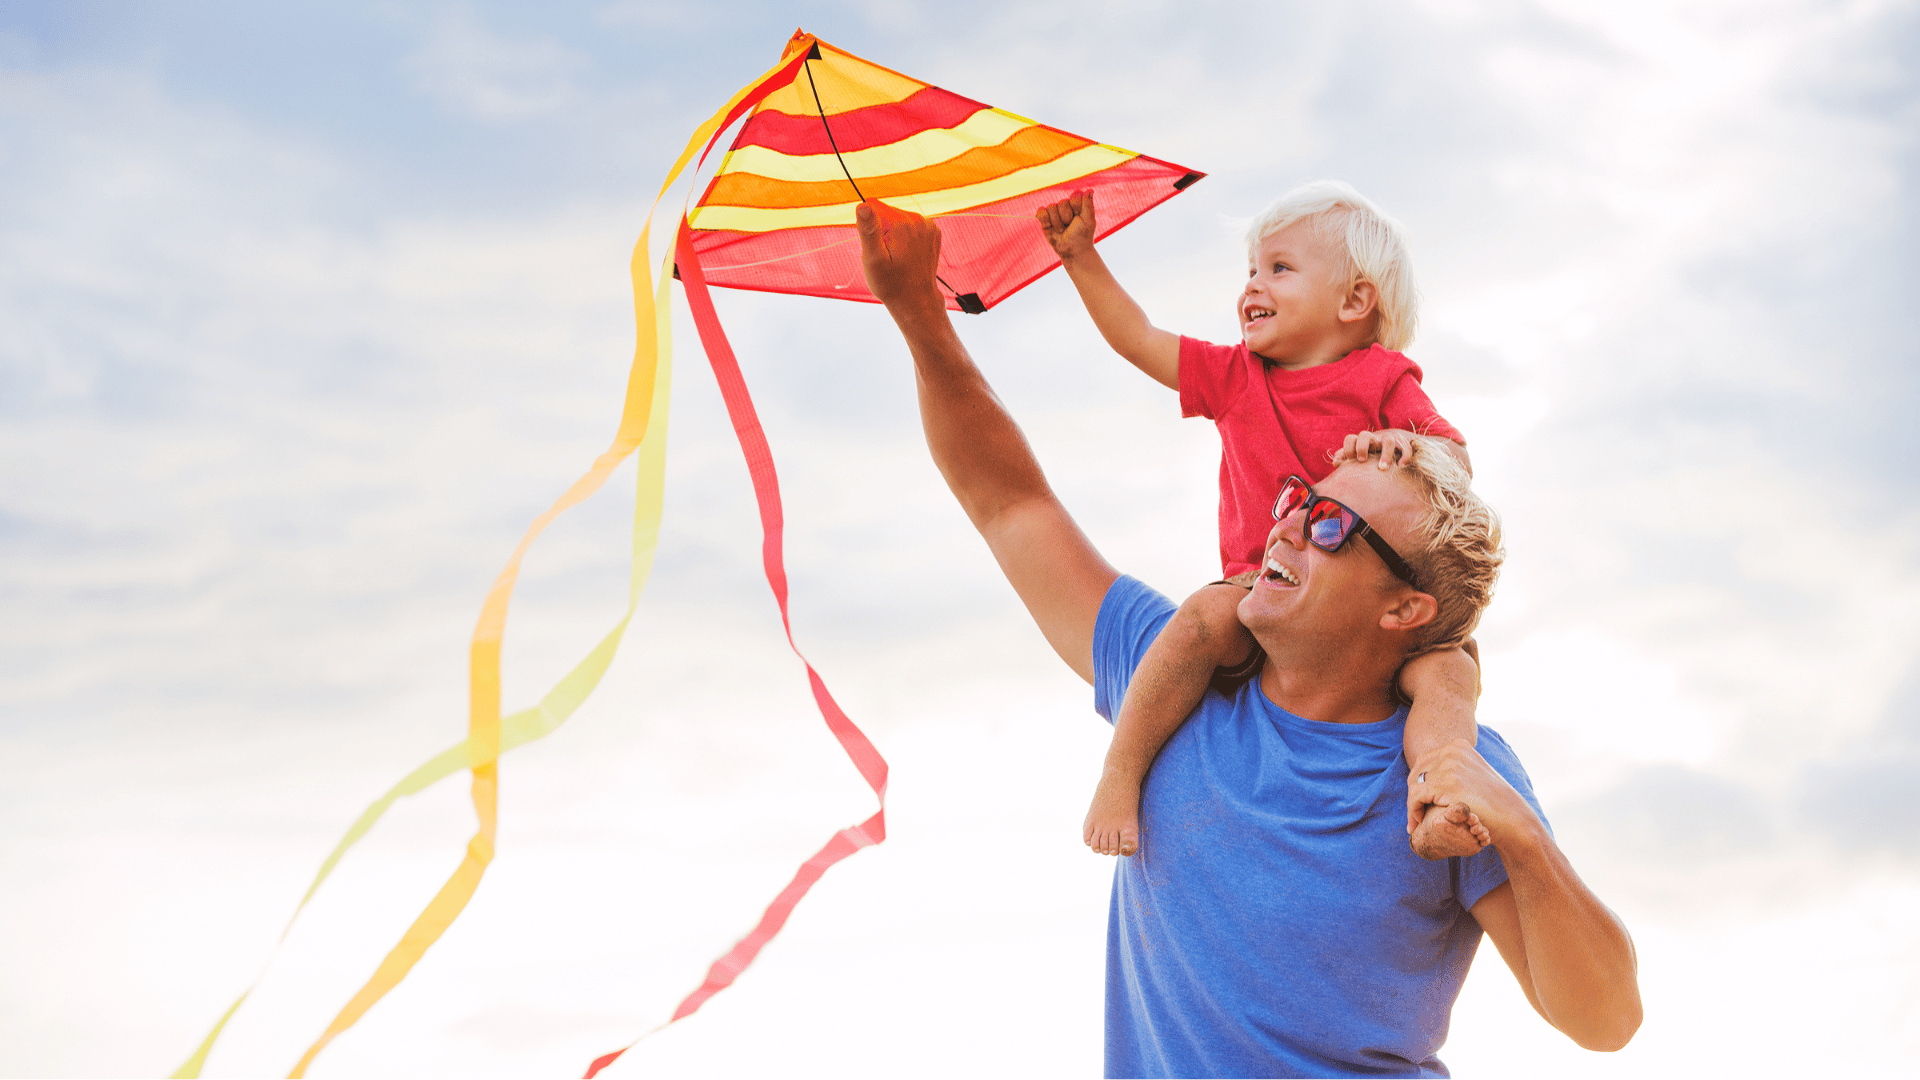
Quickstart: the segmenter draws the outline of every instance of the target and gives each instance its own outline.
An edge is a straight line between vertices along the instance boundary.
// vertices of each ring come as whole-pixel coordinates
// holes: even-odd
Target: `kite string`
[[[854,191],[858,200],[862,202],[866,201],[840,152],[825,113],[811,69],[810,60],[803,65],[807,72],[810,89],[816,104],[816,108],[831,147],[836,158]]]
[[[865,198],[838,148],[837,143],[826,115],[811,69],[810,59],[804,66],[807,72],[811,92],[816,104],[816,109],[829,142],[835,156],[859,201],[866,202]],[[959,292],[936,273],[935,279],[951,293],[957,296]],[[881,243],[886,246],[884,238]]]

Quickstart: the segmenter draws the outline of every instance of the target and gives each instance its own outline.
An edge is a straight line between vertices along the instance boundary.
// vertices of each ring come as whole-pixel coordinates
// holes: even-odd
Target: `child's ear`
[[[1427,624],[1437,617],[1437,601],[1429,594],[1409,589],[1399,594],[1394,603],[1382,615],[1379,625],[1384,631],[1411,631]]]
[[[1341,322],[1357,322],[1371,317],[1378,308],[1378,291],[1374,283],[1365,280],[1355,281],[1344,298],[1338,316]]]

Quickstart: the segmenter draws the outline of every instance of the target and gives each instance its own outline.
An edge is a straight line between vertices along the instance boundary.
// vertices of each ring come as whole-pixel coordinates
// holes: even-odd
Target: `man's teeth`
[[[1268,559],[1266,565],[1268,580],[1285,580],[1289,585],[1299,586],[1299,581],[1293,573],[1273,559]]]

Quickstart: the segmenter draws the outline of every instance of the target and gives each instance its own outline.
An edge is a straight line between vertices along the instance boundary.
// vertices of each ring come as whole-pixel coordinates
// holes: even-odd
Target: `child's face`
[[[1346,329],[1338,314],[1350,287],[1344,273],[1344,253],[1339,239],[1321,235],[1311,220],[1302,220],[1264,238],[1256,245],[1250,261],[1248,281],[1238,300],[1238,315],[1245,342],[1253,353],[1282,364],[1310,358],[1324,343]]]

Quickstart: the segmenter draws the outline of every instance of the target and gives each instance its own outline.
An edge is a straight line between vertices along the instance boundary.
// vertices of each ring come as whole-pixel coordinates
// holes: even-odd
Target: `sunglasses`
[[[1296,475],[1288,477],[1281,489],[1273,510],[1274,519],[1280,522],[1299,510],[1305,510],[1304,536],[1313,545],[1329,553],[1337,553],[1349,539],[1356,535],[1364,538],[1395,576],[1409,585],[1418,588],[1414,570],[1360,515],[1337,501],[1316,495],[1305,481]]]

